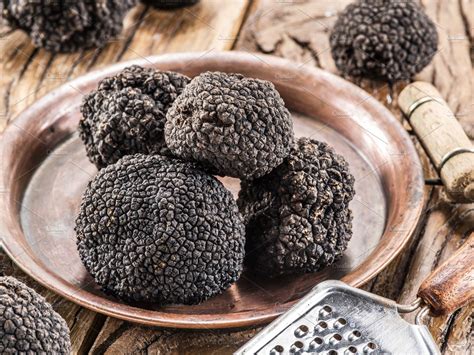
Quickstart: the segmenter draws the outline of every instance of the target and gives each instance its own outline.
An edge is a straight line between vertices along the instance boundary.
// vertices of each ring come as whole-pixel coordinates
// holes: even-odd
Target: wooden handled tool
[[[455,202],[474,202],[474,147],[447,104],[442,98],[437,89],[429,83],[421,82],[416,82],[409,85],[401,92],[398,102],[401,109],[408,118],[411,125],[437,169],[448,194]]]
[[[419,290],[418,294],[430,307],[432,313],[438,315],[451,313],[465,304],[474,298],[474,233],[472,233],[468,240],[464,242],[463,246],[447,260],[434,271],[422,284]]]

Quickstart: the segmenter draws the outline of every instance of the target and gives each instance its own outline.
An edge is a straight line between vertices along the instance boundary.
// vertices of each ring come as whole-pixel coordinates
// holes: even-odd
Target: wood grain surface
[[[0,132],[24,108],[55,87],[90,70],[121,60],[173,51],[201,50],[205,53],[225,49],[234,49],[273,54],[337,73],[330,55],[328,36],[336,14],[351,0],[316,1],[247,0],[202,0],[199,6],[171,12],[158,11],[140,5],[129,14],[123,34],[104,48],[65,55],[54,55],[42,50],[34,49],[25,35],[18,31],[12,32],[5,26],[0,27]],[[214,354],[229,353],[250,338],[258,329],[248,330],[191,332],[146,328],[102,316],[74,305],[40,286],[21,272],[4,254],[0,252],[0,275],[14,275],[43,294],[66,320],[71,330],[74,354],[92,353],[97,354],[158,354],[197,353]],[[418,141],[413,137],[424,166],[427,196],[425,211],[416,234],[406,249],[387,269],[364,288],[404,303],[413,300],[423,279],[459,247],[474,230],[474,204],[452,204],[446,199],[437,174]],[[433,62],[415,78],[433,83],[441,93],[470,137],[474,137],[473,101],[472,97],[474,22],[473,0],[421,0],[422,4],[431,18],[436,22],[440,37],[440,49]],[[473,305],[468,305],[451,315],[431,319],[429,326],[443,354],[469,354],[473,352]],[[365,80],[355,81],[383,103],[411,130],[396,105],[398,94],[406,82],[393,86]]]

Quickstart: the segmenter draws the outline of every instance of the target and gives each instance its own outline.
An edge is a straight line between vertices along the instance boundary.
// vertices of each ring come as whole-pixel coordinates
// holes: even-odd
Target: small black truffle
[[[47,303],[45,299],[33,290],[12,277],[0,277],[0,354],[70,354],[71,346],[69,332],[67,325],[63,318]]]
[[[3,1],[2,15],[12,27],[24,30],[31,38],[34,46],[44,48],[53,52],[72,52],[83,48],[100,47],[104,46],[107,41],[121,32],[124,18],[129,9],[135,5],[137,0],[114,0],[94,1],[88,0],[66,1],[51,1],[43,0],[35,1],[13,0]]]
[[[218,180],[189,163],[170,158],[137,154],[133,156],[127,156],[100,171],[85,191],[76,224],[78,250],[84,265],[104,291],[127,301],[146,301],[161,304],[179,303],[194,304],[220,293],[238,279],[242,269],[245,240],[245,228],[234,199]]]
[[[239,195],[238,204],[246,222],[247,245],[247,263],[255,272],[271,277],[284,274],[315,272],[337,260],[346,248],[352,234],[352,215],[348,205],[354,194],[354,179],[349,171],[347,162],[325,143],[301,137],[297,142],[293,150],[283,163],[267,175],[253,181],[243,181]]]
[[[247,78],[239,74],[229,74],[217,72],[206,72],[194,78],[170,108],[165,126],[165,137],[168,147],[175,155],[187,160],[196,160],[217,174],[249,179],[264,175],[280,164],[289,153],[294,141],[291,117],[282,99],[272,83],[263,80]]]
[[[334,59],[337,67],[343,74],[356,77],[365,77],[385,80],[391,82],[409,79],[430,63],[437,50],[438,35],[435,25],[423,11],[420,6],[411,0],[360,0],[355,3],[349,5],[340,15],[334,27],[330,37],[330,42]]]
[[[142,3],[153,6],[157,8],[164,9],[173,9],[181,7],[191,6],[196,4],[200,1],[198,0],[141,0]]]
[[[81,108],[83,117],[79,124],[79,132],[89,158],[99,169],[117,161],[123,156],[136,153],[153,154],[169,154],[164,137],[164,126],[168,109],[190,80],[185,76],[174,72],[164,72],[149,68],[145,68],[138,66],[133,66],[125,69],[115,76],[103,79],[99,84],[98,89],[85,96]]]

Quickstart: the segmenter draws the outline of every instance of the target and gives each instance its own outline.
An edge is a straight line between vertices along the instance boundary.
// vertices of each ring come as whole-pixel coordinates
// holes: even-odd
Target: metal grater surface
[[[374,354],[440,354],[427,328],[423,326],[410,324],[400,317],[396,302],[349,286],[339,281],[326,281],[321,283],[284,315],[277,319],[234,354],[322,354],[327,355]]]

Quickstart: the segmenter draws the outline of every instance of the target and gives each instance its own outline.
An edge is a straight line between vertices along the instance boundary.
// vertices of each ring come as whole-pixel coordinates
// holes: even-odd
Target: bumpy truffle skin
[[[238,201],[239,207],[246,223],[247,243],[247,263],[255,272],[272,277],[284,274],[297,274],[317,271],[338,259],[346,248],[352,234],[352,215],[348,206],[354,194],[354,179],[349,171],[347,162],[325,143],[301,137],[287,159],[269,174],[253,181],[243,181]]]
[[[232,195],[214,177],[200,170],[193,164],[159,156],[138,155],[126,156],[114,164],[102,169],[89,185],[84,195],[76,222],[77,244],[80,256],[86,268],[106,292],[128,301],[143,301],[165,304],[175,303],[194,304],[220,293],[238,279],[242,269],[245,244],[245,226]]]
[[[365,77],[384,80],[391,82],[409,79],[430,63],[437,50],[438,35],[434,24],[417,4],[410,0],[360,0],[357,2],[349,5],[340,15],[334,27],[330,37],[332,55],[338,68],[343,74],[355,77]]]
[[[168,112],[165,127],[165,138],[168,146],[175,155],[187,160],[196,160],[217,174],[249,179],[264,175],[280,164],[289,153],[294,141],[291,117],[274,85],[270,82],[258,79],[246,78],[239,74],[229,74],[217,72],[206,72],[193,79],[174,103]]]
[[[181,7],[191,6],[196,4],[200,1],[198,0],[141,0],[141,2],[155,7],[161,9],[173,9]]]
[[[10,25],[23,30],[29,34],[35,47],[42,47],[53,52],[73,52],[83,48],[100,47],[104,46],[108,40],[121,32],[124,18],[128,10],[135,5],[137,0],[105,0],[101,1],[85,0],[52,1],[46,0],[33,1],[19,0],[7,0],[2,13]]]
[[[123,156],[136,153],[151,154],[169,154],[164,137],[164,127],[168,108],[185,87],[189,80],[186,76],[173,72],[163,72],[150,68],[143,68],[139,66],[132,66],[124,70],[115,76],[106,78],[99,83],[98,89],[85,96],[81,107],[82,117],[78,127],[80,136],[85,145],[86,151],[89,158],[99,169],[116,162]]]
[[[0,277],[0,354],[70,354],[71,347],[69,334],[69,330],[65,321],[59,314],[54,311],[50,304],[41,296],[32,289],[12,277]]]

